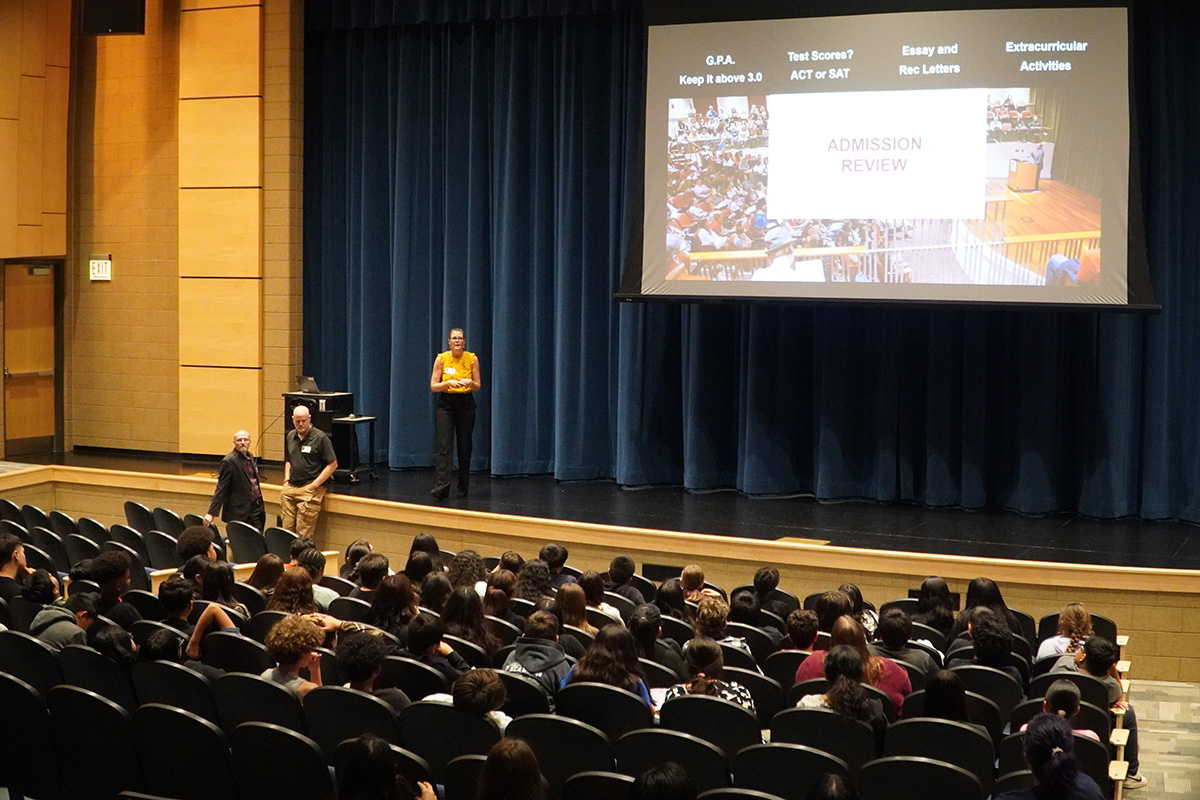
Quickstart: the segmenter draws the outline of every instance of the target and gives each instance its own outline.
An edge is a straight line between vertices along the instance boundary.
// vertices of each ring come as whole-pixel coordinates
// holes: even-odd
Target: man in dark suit
[[[257,465],[250,451],[251,437],[247,431],[237,431],[233,438],[234,448],[221,462],[216,489],[209,509],[203,520],[205,525],[209,524],[217,513],[223,510],[222,518],[225,522],[242,521],[261,531],[265,525],[265,514]]]

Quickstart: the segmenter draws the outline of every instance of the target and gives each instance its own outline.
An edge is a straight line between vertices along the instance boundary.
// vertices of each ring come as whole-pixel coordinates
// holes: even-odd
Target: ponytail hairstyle
[[[1093,631],[1091,623],[1091,616],[1082,603],[1070,603],[1065,606],[1060,614],[1057,629],[1058,635],[1066,637],[1070,640],[1065,652],[1074,653],[1082,646],[1083,640],[1093,635]]]
[[[1055,714],[1044,713],[1035,716],[1030,722],[1026,730],[1024,740],[1024,757],[1042,791],[1042,796],[1048,800],[1069,800],[1073,795],[1073,789],[1078,771],[1073,750],[1073,732],[1067,720]]]
[[[723,655],[719,644],[710,638],[698,637],[688,642],[684,654],[690,679],[684,686],[688,694],[719,696],[720,680],[723,669]]]
[[[1047,691],[1044,699],[1045,711],[1069,719],[1079,712],[1081,700],[1081,691],[1076,684],[1068,680],[1057,680],[1051,684]]]
[[[861,686],[864,676],[864,665],[861,655],[854,647],[847,645],[837,645],[828,651],[824,659],[825,675],[829,685],[826,695],[826,704],[832,709],[845,716],[862,721],[868,721],[875,716],[875,709],[868,692]]]

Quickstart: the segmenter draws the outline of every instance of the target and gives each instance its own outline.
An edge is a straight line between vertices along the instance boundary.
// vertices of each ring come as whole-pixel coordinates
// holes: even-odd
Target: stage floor
[[[375,482],[365,478],[358,485],[335,484],[333,492],[367,498],[521,516],[769,540],[802,540],[850,547],[949,555],[1157,568],[1200,569],[1200,527],[1188,523],[1129,520],[1093,520],[1065,513],[1033,517],[1005,511],[970,511],[862,501],[820,502],[811,497],[750,498],[733,491],[694,493],[675,486],[627,490],[610,481],[559,482],[548,476],[506,478],[472,475],[470,496],[438,502],[429,496],[433,470],[383,471]],[[53,456],[28,456],[14,461],[179,475],[214,476],[219,460],[185,460],[113,453],[75,452]],[[263,480],[275,483],[282,482],[282,468],[264,466]]]

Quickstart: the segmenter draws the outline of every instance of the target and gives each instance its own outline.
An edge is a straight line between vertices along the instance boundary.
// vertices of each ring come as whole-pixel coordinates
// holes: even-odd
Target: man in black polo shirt
[[[280,499],[282,526],[304,537],[314,538],[317,517],[327,490],[326,484],[338,466],[332,443],[325,433],[313,427],[310,411],[306,406],[298,405],[292,411],[294,429],[285,436],[285,477]]]

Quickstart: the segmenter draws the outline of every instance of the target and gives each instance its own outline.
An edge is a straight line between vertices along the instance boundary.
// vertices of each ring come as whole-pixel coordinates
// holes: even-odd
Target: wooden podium
[[[1025,192],[1034,191],[1037,187],[1040,166],[1033,163],[1010,158],[1007,185],[1010,190]]]

